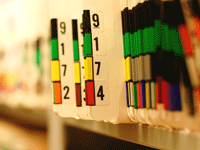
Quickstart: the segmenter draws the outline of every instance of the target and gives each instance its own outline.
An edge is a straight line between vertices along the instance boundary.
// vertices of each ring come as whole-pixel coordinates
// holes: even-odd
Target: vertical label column
[[[129,18],[131,14],[127,7],[125,7],[121,13],[122,13],[122,18],[123,36],[123,42],[124,56],[125,74],[126,87],[126,91],[127,107],[134,106],[134,100],[133,100],[135,95],[134,93],[135,89],[134,91],[135,86],[134,86],[132,81],[133,81],[132,77],[136,77],[133,74],[134,69],[132,66],[135,60],[134,59],[132,60],[133,53],[134,51],[131,51],[131,43],[130,38],[132,38],[131,34],[130,30],[131,31],[129,24],[131,23],[130,18]],[[132,52],[132,56],[131,57],[131,52]]]
[[[94,61],[93,62],[94,70],[95,90],[95,95],[96,105],[98,106],[102,106],[109,105],[109,86],[108,82],[106,82],[108,79],[109,70],[109,66],[108,66],[111,60],[110,61],[107,57],[107,49],[106,36],[104,30],[104,19],[103,12],[99,10],[91,10],[90,21],[91,19],[91,27],[92,41]]]
[[[60,73],[60,65],[59,58],[58,45],[58,41],[57,24],[57,19],[51,19],[51,42],[50,40],[51,44],[51,58],[52,56],[51,65],[51,71],[53,86],[54,103],[55,104],[61,104],[62,102],[61,90]]]
[[[36,62],[38,74],[36,86],[36,93],[38,94],[42,94],[44,90],[43,79],[43,68],[44,70],[43,65],[45,64],[42,64],[42,59],[43,59],[41,50],[41,46],[43,43],[44,42],[42,38],[38,38],[36,42]]]
[[[81,72],[80,67],[79,52],[78,36],[77,20],[72,20],[72,24],[73,36],[73,46],[74,62],[74,68],[75,84],[76,100],[76,106],[82,106],[81,95]]]
[[[75,103],[76,97],[74,75],[74,62],[72,38],[72,29],[71,20],[67,18],[62,19],[62,18],[58,20],[58,38],[59,52],[60,68],[61,86],[62,96],[63,104],[70,104]]]
[[[84,61],[85,79],[85,83],[86,101],[86,105],[92,106],[95,105],[95,95],[94,82],[93,65],[93,61],[92,44],[91,28],[90,21],[90,11],[88,10],[84,10],[83,19],[83,30],[84,34],[83,41]]]

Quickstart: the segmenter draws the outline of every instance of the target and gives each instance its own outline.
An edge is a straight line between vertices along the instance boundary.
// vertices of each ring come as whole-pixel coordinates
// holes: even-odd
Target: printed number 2
[[[104,100],[105,95],[103,93],[103,88],[102,84],[99,88],[97,95],[97,97],[101,97],[101,100]]]
[[[67,89],[66,93],[64,97],[64,99],[70,99],[70,97],[67,97],[67,96],[69,92],[69,88],[70,87],[66,86],[63,88],[64,90]]]

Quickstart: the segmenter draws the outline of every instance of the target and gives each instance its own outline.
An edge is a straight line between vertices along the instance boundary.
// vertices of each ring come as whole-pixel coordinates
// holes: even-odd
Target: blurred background
[[[0,0],[0,36],[1,34],[0,43],[0,136],[0,150],[23,150],[27,149],[36,150],[45,150],[49,149],[53,150],[74,149],[154,149],[152,148],[120,140],[97,133],[103,133],[113,128],[114,131],[120,131],[113,134],[119,137],[123,137],[123,132],[127,131],[127,137],[130,137],[129,132],[126,128],[130,125],[124,126],[108,125],[108,123],[101,123],[86,121],[76,121],[72,119],[64,119],[57,116],[52,109],[52,86],[50,68],[51,55],[50,52],[50,28],[49,5],[49,0]],[[136,137],[140,134],[145,136],[147,127],[140,127],[144,132],[139,133]],[[86,130],[87,126],[95,129],[96,133]],[[136,125],[132,124],[131,129],[135,129]],[[198,141],[199,137],[192,141]],[[164,141],[165,137],[159,139]],[[113,126],[118,127],[114,130]],[[200,56],[199,51],[197,56]],[[150,142],[152,140],[148,137]],[[148,129],[147,132],[151,133]]]
[[[50,58],[49,45],[49,31],[48,0],[0,0],[0,11],[1,21],[0,34],[2,35],[0,39],[0,114],[0,149],[48,149],[47,127],[48,121],[48,110],[50,110],[52,102],[51,97],[51,93],[50,70],[49,62]]]
[[[72,126],[63,125],[63,119],[57,116],[52,110],[52,86],[50,70],[50,58],[51,60],[49,43],[50,37],[49,4],[49,0],[0,0],[0,16],[1,20],[0,35],[2,35],[0,39],[0,120],[0,150],[23,150],[27,149],[36,150],[43,150],[50,149],[54,150],[71,149],[110,149],[111,145],[115,147],[123,146],[125,144],[124,148],[147,148],[147,147],[130,143],[90,132],[80,129],[75,128]]]

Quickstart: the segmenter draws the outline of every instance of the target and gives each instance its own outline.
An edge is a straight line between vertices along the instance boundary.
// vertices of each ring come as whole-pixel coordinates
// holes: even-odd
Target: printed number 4
[[[99,88],[97,95],[97,97],[101,97],[101,100],[104,100],[105,95],[103,93],[103,88],[102,84]]]

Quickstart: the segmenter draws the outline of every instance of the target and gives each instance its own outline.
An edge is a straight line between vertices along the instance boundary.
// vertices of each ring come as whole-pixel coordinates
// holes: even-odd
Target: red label
[[[94,86],[94,81],[87,81],[86,84],[86,105],[91,105],[89,106],[93,105],[91,106],[95,105],[95,101]]]

